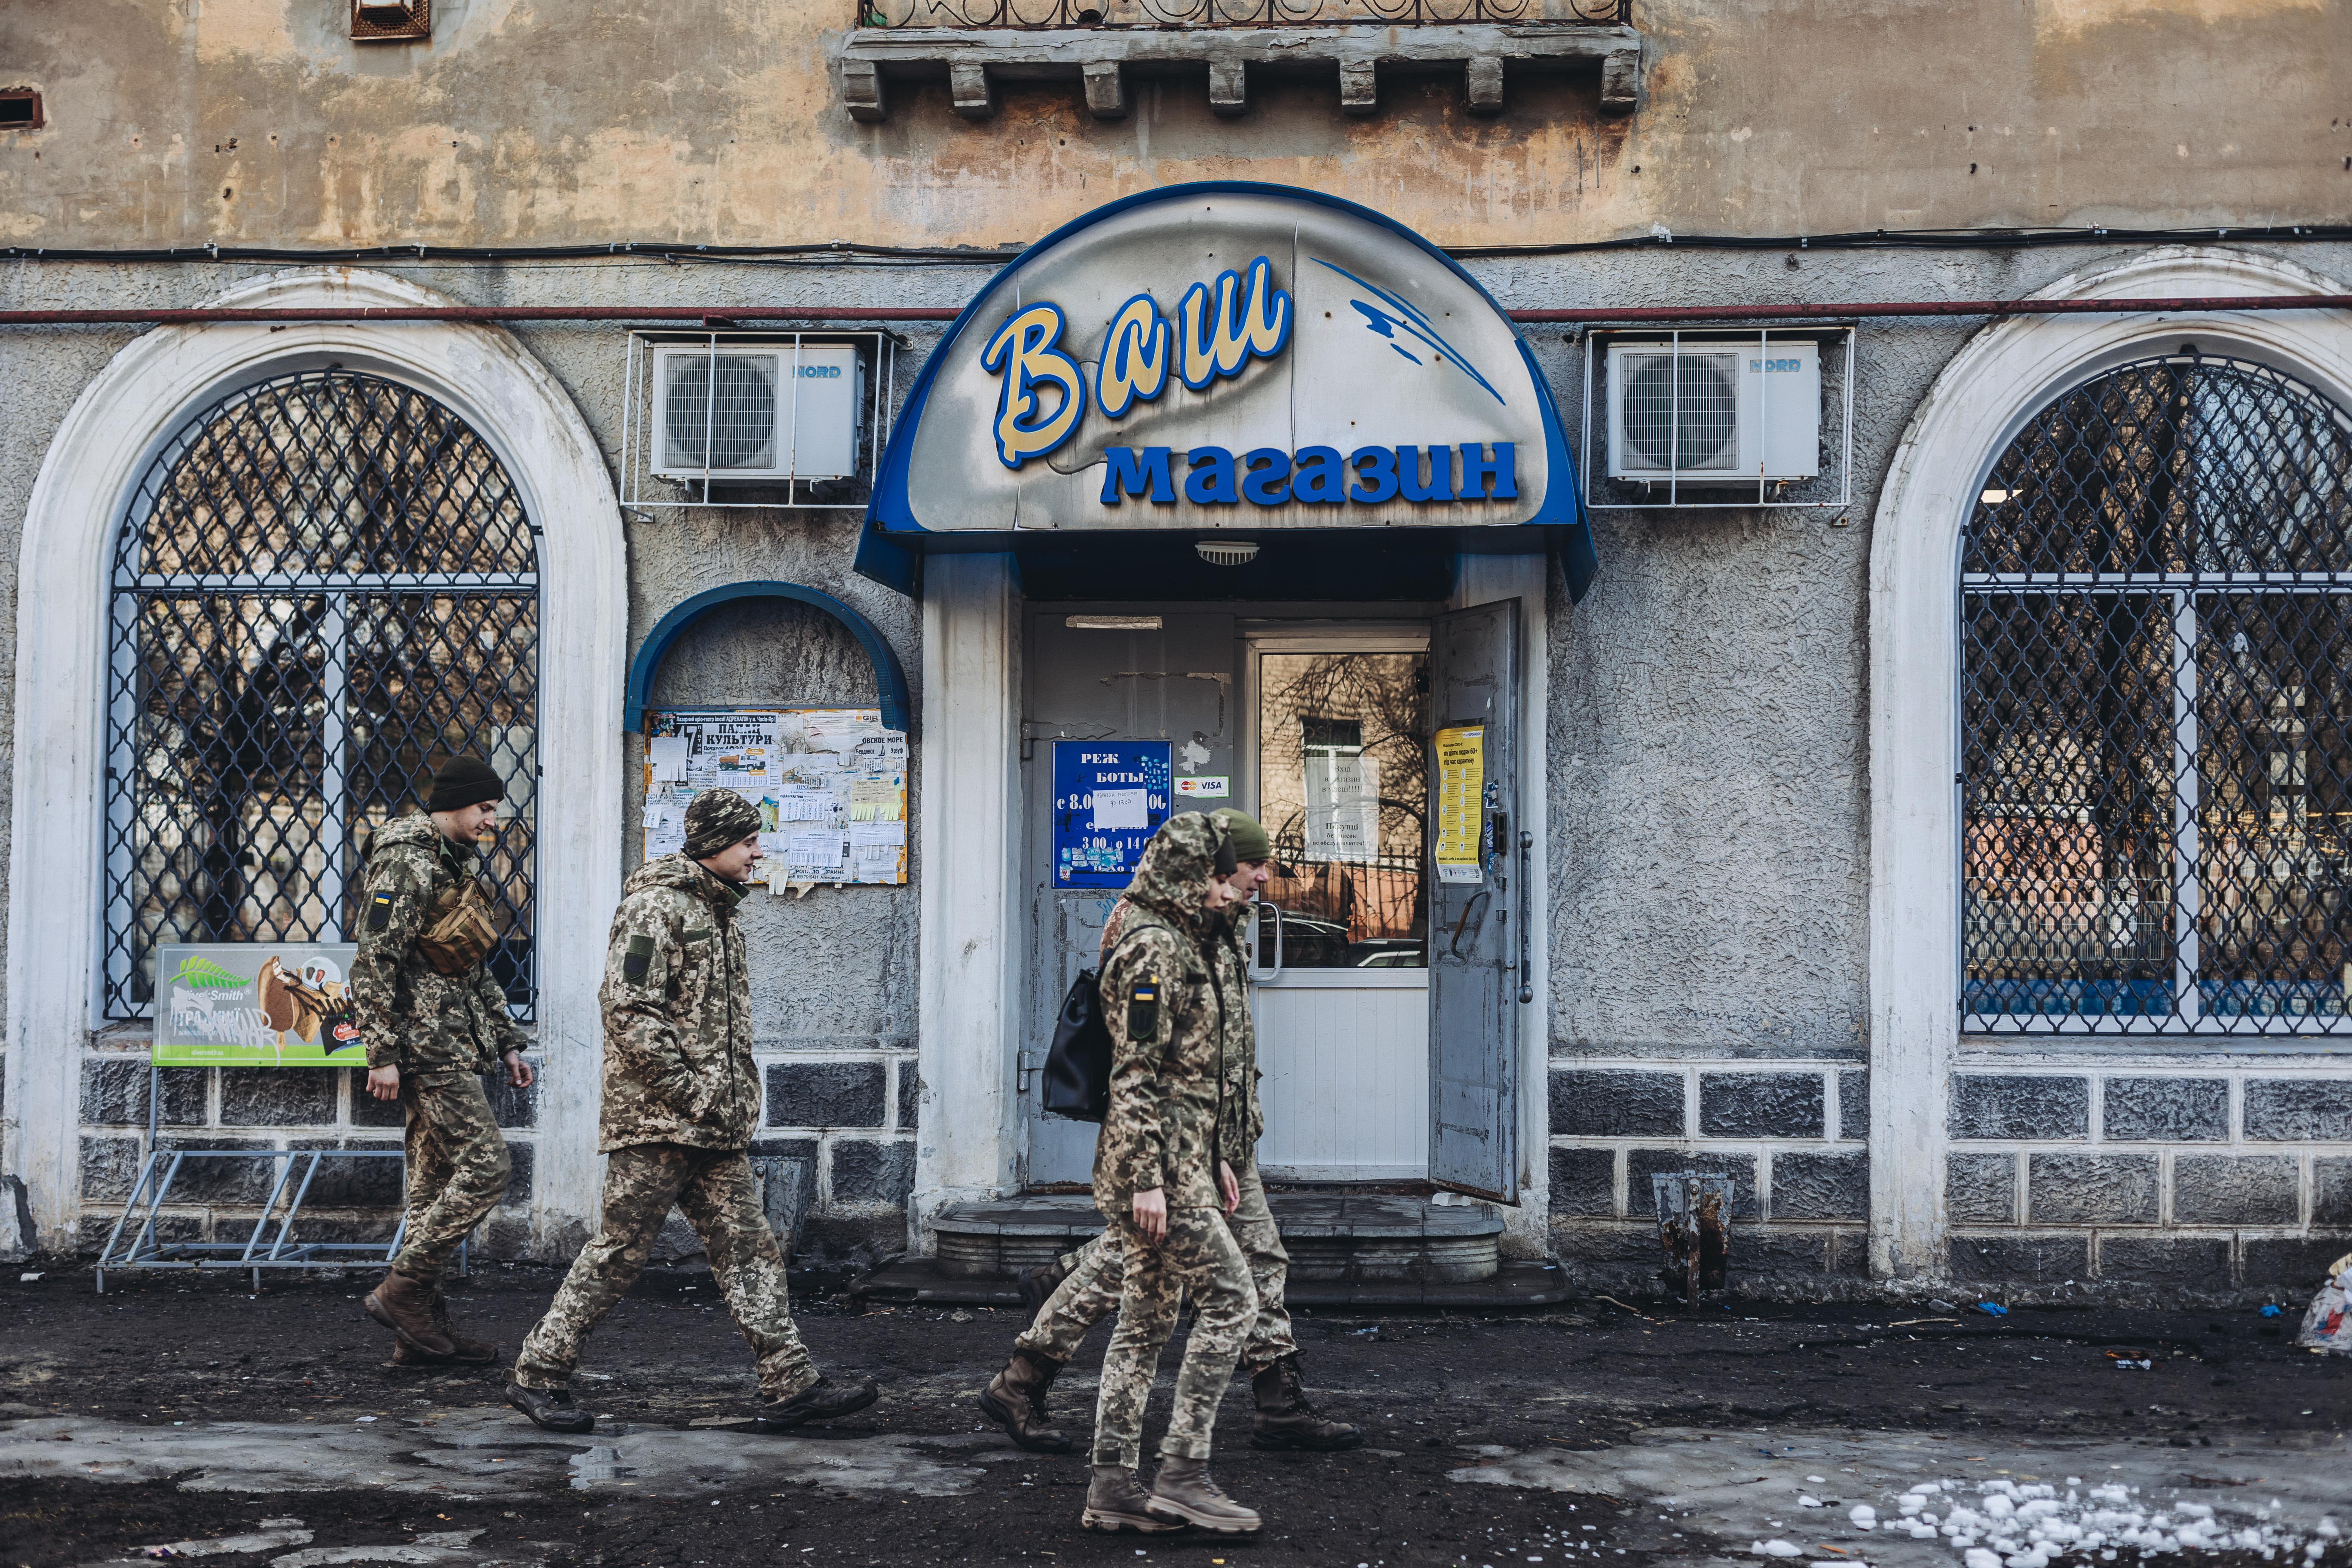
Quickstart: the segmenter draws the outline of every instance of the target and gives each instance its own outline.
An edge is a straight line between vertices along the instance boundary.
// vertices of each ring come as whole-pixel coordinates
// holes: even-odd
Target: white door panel
[[[1262,1169],[1277,1179],[1330,1182],[1423,1179],[1427,1173],[1429,1116],[1426,984],[1418,974],[1379,977],[1405,983],[1375,985],[1260,984],[1254,998],[1266,1126],[1258,1152]]]

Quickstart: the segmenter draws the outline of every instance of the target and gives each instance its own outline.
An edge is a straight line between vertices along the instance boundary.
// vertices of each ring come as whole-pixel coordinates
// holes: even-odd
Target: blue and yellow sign
[[[1146,845],[1171,815],[1171,743],[1167,742],[1054,742],[1052,829],[1055,888],[1124,888],[1132,877]]]

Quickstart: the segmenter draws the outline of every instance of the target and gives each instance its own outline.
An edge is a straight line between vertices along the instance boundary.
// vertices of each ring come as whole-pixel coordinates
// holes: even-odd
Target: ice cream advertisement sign
[[[152,1060],[159,1065],[341,1066],[364,1062],[347,979],[356,952],[355,943],[161,944],[157,949]]]

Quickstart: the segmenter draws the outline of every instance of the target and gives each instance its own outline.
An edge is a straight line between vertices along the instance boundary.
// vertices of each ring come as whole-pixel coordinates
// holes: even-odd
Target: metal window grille
[[[2311,388],[2269,366],[2187,353],[2125,364],[2082,384],[2037,413],[1993,463],[1963,538],[1960,591],[1961,1006],[1966,1028],[1991,1032],[2352,1033],[2345,1014],[2352,987],[2352,417]]]
[[[377,376],[331,369],[280,375],[226,395],[194,417],[151,465],[131,500],[112,567],[106,724],[106,906],[99,999],[107,1018],[145,1017],[152,1008],[152,947],[162,942],[340,940],[353,931],[367,834],[419,803],[425,779],[447,756],[469,752],[488,761],[509,783],[499,836],[482,865],[503,935],[489,962],[518,1016],[530,1016],[536,990],[533,942],[538,700],[536,531],[499,458],[458,416],[422,392]]]

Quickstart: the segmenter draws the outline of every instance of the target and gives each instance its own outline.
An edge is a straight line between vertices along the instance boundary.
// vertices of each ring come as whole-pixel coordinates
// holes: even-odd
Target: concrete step
[[[1289,1277],[1294,1298],[1302,1285],[1469,1285],[1496,1278],[1500,1263],[1498,1242],[1504,1222],[1485,1205],[1442,1205],[1419,1197],[1378,1194],[1276,1191],[1267,1197],[1291,1259]],[[1007,1281],[1084,1243],[1104,1227],[1090,1198],[1076,1194],[1032,1194],[1012,1199],[952,1205],[937,1215],[935,1272],[943,1279]]]

